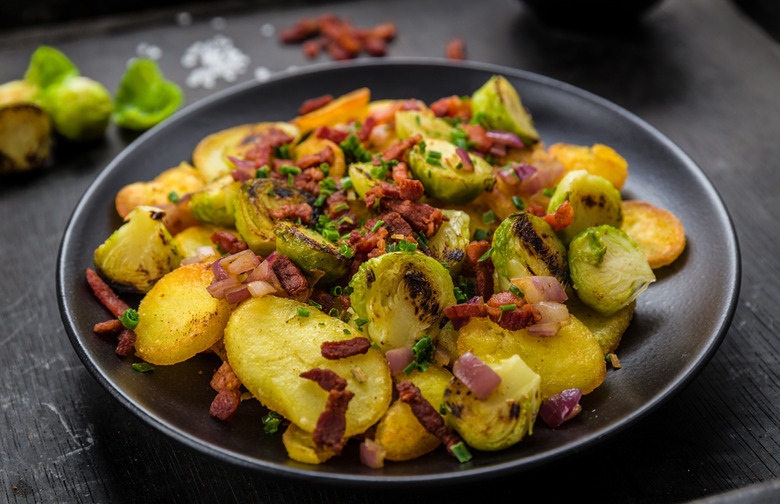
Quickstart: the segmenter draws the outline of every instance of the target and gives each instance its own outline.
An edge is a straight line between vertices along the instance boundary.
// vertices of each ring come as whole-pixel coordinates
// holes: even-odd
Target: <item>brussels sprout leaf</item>
[[[136,58],[130,62],[125,73],[121,79],[116,94],[116,109],[113,115],[114,122],[121,127],[136,130],[143,130],[148,129],[170,116],[180,107],[184,99],[183,93],[180,87],[173,82],[165,79],[156,62],[147,58]]]
[[[24,76],[25,80],[44,89],[54,84],[57,84],[72,76],[78,76],[80,73],[78,69],[65,54],[54,48],[49,46],[40,46],[32,55],[28,68]]]

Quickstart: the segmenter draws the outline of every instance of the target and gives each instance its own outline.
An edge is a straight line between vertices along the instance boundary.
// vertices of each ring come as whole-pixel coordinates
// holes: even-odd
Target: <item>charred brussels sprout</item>
[[[492,259],[499,282],[500,291],[509,288],[511,279],[528,276],[554,276],[565,287],[570,284],[566,249],[549,224],[542,219],[526,212],[512,214],[500,224],[494,235]]]
[[[426,138],[409,151],[409,166],[415,177],[421,181],[427,194],[445,203],[456,204],[464,204],[473,200],[483,192],[492,188],[495,182],[492,167],[489,163],[480,157],[468,154],[464,149],[459,149],[449,141]]]
[[[94,251],[94,263],[98,272],[119,290],[127,292],[146,293],[158,279],[178,266],[180,256],[171,236],[163,222],[164,212],[155,207],[139,206],[129,213],[125,223],[121,226],[101,245]]]
[[[453,292],[454,286],[449,273],[437,260],[418,252],[393,252],[365,261],[348,285],[354,290],[350,296],[351,304],[368,336],[384,350],[409,346],[424,335],[428,329],[441,321],[444,307],[456,304]]]
[[[52,123],[49,115],[41,108],[31,103],[15,103],[10,105],[0,105],[0,173],[22,172],[35,169],[43,165],[48,158],[51,148],[51,141]]]
[[[644,254],[632,240],[622,231],[611,226],[604,225],[587,229],[576,236],[570,244],[568,257],[573,285],[581,301],[603,315],[611,315],[628,305],[656,279]]]
[[[557,233],[565,244],[569,243],[575,235],[589,227],[603,225],[610,225],[617,228],[621,226],[623,218],[622,203],[622,198],[619,191],[606,179],[597,175],[592,175],[584,170],[577,170],[567,173],[557,186],[548,206],[548,212],[552,213],[562,204],[568,200],[573,210],[573,223]]]
[[[279,252],[287,256],[297,265],[305,271],[321,270],[324,274],[321,280],[326,283],[339,279],[347,273],[350,263],[349,259],[341,254],[338,247],[335,243],[327,241],[321,234],[304,226],[289,222],[281,221],[273,229],[276,236],[276,247]]]
[[[489,366],[501,377],[501,384],[484,400],[477,399],[461,381],[455,379],[451,381],[444,392],[444,402],[447,420],[469,445],[480,450],[493,451],[507,448],[517,443],[527,434],[531,434],[533,426],[541,400],[540,390],[541,379],[517,354]]]
[[[451,275],[457,275],[460,271],[465,258],[465,251],[470,241],[470,216],[464,211],[443,209],[442,213],[449,219],[444,221],[435,235],[428,241],[428,248],[432,257],[446,264]]]
[[[398,137],[402,139],[410,137],[418,134],[426,138],[442,139],[447,140],[455,128],[443,119],[436,117],[429,111],[427,113],[410,109],[409,111],[399,111],[395,113],[395,130]]]
[[[492,76],[483,86],[473,93],[471,100],[472,111],[475,117],[482,117],[490,128],[504,130],[517,134],[526,145],[532,145],[541,138],[535,127],[530,114],[524,107],[518,93],[508,80],[501,76]]]
[[[190,209],[194,217],[201,222],[218,226],[231,227],[235,225],[235,206],[241,187],[241,182],[233,180],[229,175],[211,182],[190,197]]]
[[[379,184],[381,181],[373,176],[371,172],[373,165],[369,162],[363,162],[361,163],[351,163],[348,168],[348,173],[354,189],[357,194],[360,198],[364,198],[369,189]]]

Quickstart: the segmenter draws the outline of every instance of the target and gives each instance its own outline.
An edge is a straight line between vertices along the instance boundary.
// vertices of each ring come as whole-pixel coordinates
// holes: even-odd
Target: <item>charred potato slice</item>
[[[291,422],[282,436],[282,441],[290,458],[296,461],[308,464],[320,464],[332,458],[335,454],[327,446],[317,447],[314,441],[311,433],[304,430]]]
[[[684,227],[678,218],[669,211],[642,201],[623,201],[624,220],[621,227],[637,244],[645,254],[652,269],[656,269],[671,264],[681,255],[685,248],[686,242]]]
[[[302,134],[309,132],[320,126],[332,126],[335,124],[346,123],[352,120],[364,120],[368,113],[368,106],[370,99],[370,90],[367,88],[360,88],[337,98],[324,106],[303,115],[299,116],[292,121],[295,126],[297,126]]]

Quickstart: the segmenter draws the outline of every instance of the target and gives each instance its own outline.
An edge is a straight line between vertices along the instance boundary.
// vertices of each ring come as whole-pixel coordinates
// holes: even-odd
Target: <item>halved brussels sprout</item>
[[[436,117],[430,110],[426,111],[409,110],[395,112],[395,130],[398,137],[402,139],[410,137],[419,134],[426,138],[449,140],[451,133],[456,129],[443,119]]]
[[[354,189],[356,193],[360,198],[364,198],[369,189],[377,185],[381,182],[380,180],[371,175],[371,170],[373,166],[369,161],[364,163],[351,163],[348,169],[348,173]]]
[[[508,358],[488,365],[501,377],[501,384],[484,400],[477,399],[460,380],[454,379],[448,385],[444,393],[444,402],[447,420],[469,445],[480,450],[493,451],[508,448],[532,433],[533,426],[541,401],[541,378],[517,354]]]
[[[497,75],[492,77],[480,88],[472,94],[471,101],[472,112],[476,116],[482,116],[490,128],[508,131],[518,135],[525,145],[529,146],[535,143],[541,138],[535,127],[531,115],[524,107],[516,90],[506,78]]]
[[[307,199],[301,191],[294,187],[289,186],[286,181],[275,179],[255,179],[242,185],[235,203],[235,226],[242,238],[255,253],[265,257],[274,251],[276,247],[276,239],[273,228],[277,221],[270,215],[270,209],[290,205],[306,203]]]
[[[137,130],[146,130],[157,124],[175,112],[181,105],[184,100],[184,95],[180,87],[175,83],[165,79],[156,62],[148,58],[136,58],[131,60],[125,72],[120,81],[116,94],[116,109],[113,114],[114,122],[121,127]]]
[[[415,177],[421,181],[428,195],[449,204],[464,204],[473,200],[483,192],[492,188],[495,182],[492,166],[488,162],[481,158],[462,151],[468,158],[471,166],[466,166],[467,162],[459,154],[456,146],[448,141],[428,138],[424,140],[412,148],[409,153],[409,166]]]
[[[192,194],[190,201],[190,210],[195,218],[201,222],[218,226],[233,227],[236,221],[235,207],[241,188],[241,182],[233,179],[230,175],[226,175],[208,184],[198,191]]]
[[[408,346],[425,335],[427,330],[441,321],[444,307],[456,304],[453,292],[454,286],[449,273],[437,260],[418,252],[396,252],[384,254],[363,263],[350,282],[353,291],[350,296],[352,308],[360,319],[366,322],[364,326],[366,334],[384,350]]]
[[[52,130],[52,124],[50,116],[41,108],[31,103],[15,103],[6,106],[0,105],[0,173],[22,172],[35,169],[43,165],[47,160],[51,150]]]
[[[550,225],[542,219],[526,212],[518,212],[505,219],[494,233],[492,258],[498,283],[499,290],[509,289],[511,279],[528,276],[555,276],[564,287],[570,286],[569,270],[566,248]]]
[[[277,251],[287,256],[304,271],[318,270],[324,272],[321,281],[326,283],[339,279],[347,273],[350,265],[350,260],[339,252],[339,248],[335,243],[327,241],[321,234],[304,226],[290,222],[282,221],[275,225],[273,229],[276,239],[276,247]]]
[[[656,279],[644,254],[625,232],[608,225],[589,228],[577,235],[570,244],[568,256],[573,286],[581,301],[603,315],[610,315],[627,306]]]
[[[606,179],[597,175],[592,175],[584,170],[576,170],[566,174],[558,184],[548,206],[548,213],[553,213],[562,204],[568,200],[573,210],[573,222],[557,233],[564,244],[568,244],[576,234],[591,226],[608,225],[619,228],[623,221],[622,198],[619,191]]]
[[[125,223],[112,233],[110,237],[94,251],[94,263],[98,272],[120,291],[143,293],[148,292],[157,280],[177,267],[181,258],[170,234],[163,223],[164,212],[157,208],[148,206],[139,206],[128,214]]]
[[[442,213],[448,220],[444,221],[435,235],[428,242],[429,251],[432,257],[446,264],[451,275],[457,275],[461,270],[465,257],[465,251],[470,241],[470,217],[466,212],[449,209],[441,209]]]

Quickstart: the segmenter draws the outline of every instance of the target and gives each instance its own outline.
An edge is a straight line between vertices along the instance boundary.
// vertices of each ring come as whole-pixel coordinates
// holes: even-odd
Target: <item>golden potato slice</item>
[[[618,347],[624,333],[631,322],[636,305],[636,300],[611,315],[605,316],[600,314],[580,301],[576,295],[572,295],[566,303],[571,314],[585,324],[595,336],[601,346],[602,350],[604,354],[613,353]]]
[[[599,341],[582,322],[572,315],[571,323],[563,327],[553,336],[538,336],[530,335],[527,329],[515,331],[506,330],[486,318],[474,318],[459,331],[458,350],[460,355],[470,350],[474,355],[487,362],[496,362],[516,354],[535,372],[541,376],[541,391],[543,399],[569,388],[580,388],[584,394],[590,393],[603,382],[606,372],[606,364]]]
[[[621,229],[631,237],[645,254],[652,269],[656,269],[670,264],[682,254],[686,244],[686,238],[684,228],[679,219],[669,211],[642,201],[629,200],[623,202],[623,212],[624,216]]]
[[[600,176],[610,181],[617,190],[621,190],[628,176],[628,162],[612,148],[602,144],[595,144],[591,147],[562,143],[552,144],[548,149],[551,156],[555,158],[563,164],[566,173],[576,170],[583,169],[594,175]]]
[[[242,160],[247,152],[251,149],[262,135],[275,128],[281,130],[294,139],[299,138],[299,131],[297,127],[289,123],[283,122],[265,122],[261,123],[244,124],[216,132],[206,137],[199,142],[193,152],[192,160],[195,167],[201,174],[207,183],[227,174],[235,168],[228,159],[228,155]]]
[[[190,164],[183,162],[178,166],[167,170],[159,174],[154,180],[146,182],[136,182],[123,187],[117,194],[115,198],[115,206],[118,213],[123,218],[138,206],[156,206],[165,204],[170,202],[169,195],[173,192],[182,197],[203,187],[205,183],[201,175]]]
[[[179,267],[162,277],[142,299],[138,307],[139,323],[135,330],[136,338],[135,348],[137,356],[150,363],[158,365],[168,365],[184,361],[212,347],[222,336],[232,308],[225,300],[213,298],[207,289],[213,279],[213,274],[209,266],[199,263]]]
[[[329,176],[337,180],[344,177],[346,169],[345,157],[341,148],[333,141],[323,138],[319,138],[315,136],[311,136],[294,148],[294,156],[295,160],[299,160],[303,156],[310,154],[316,154],[326,148],[330,148],[334,155],[334,161],[329,168]]]
[[[217,231],[229,232],[239,238],[239,236],[236,230],[205,224],[200,224],[191,226],[174,235],[173,242],[177,248],[182,258],[186,258],[194,256],[198,247],[205,246],[214,246],[214,242],[211,239],[212,234]]]
[[[364,87],[353,91],[337,98],[324,106],[306,114],[299,116],[292,121],[300,130],[302,134],[311,131],[320,126],[330,126],[355,120],[363,121],[368,115],[368,106],[370,99],[370,90]]]
[[[390,404],[393,387],[386,358],[380,350],[373,348],[364,354],[336,360],[326,360],[321,353],[321,344],[328,341],[338,341],[358,336],[353,328],[337,318],[331,317],[310,306],[290,299],[268,295],[263,297],[249,299],[239,305],[232,314],[225,330],[225,344],[229,361],[234,371],[246,388],[268,408],[279,413],[307,432],[313,432],[320,414],[324,411],[328,394],[313,381],[300,377],[301,373],[316,368],[330,369],[348,381],[347,389],[355,394],[349,404],[347,415],[346,438],[361,433],[377,422]],[[359,382],[352,374],[353,367],[359,367],[367,379]],[[308,316],[299,316],[299,308],[303,310]]]
[[[299,462],[310,464],[319,464],[324,462],[331,458],[335,455],[329,447],[325,446],[321,448],[317,447],[310,432],[305,431],[291,422],[283,434],[282,439],[284,445],[290,458]]]

